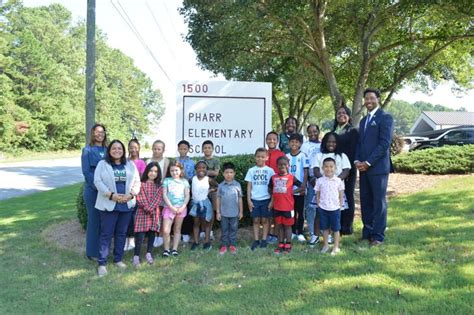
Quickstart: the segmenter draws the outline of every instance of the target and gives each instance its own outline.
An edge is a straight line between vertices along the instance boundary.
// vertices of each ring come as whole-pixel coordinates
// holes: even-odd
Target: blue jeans
[[[100,211],[95,208],[95,205],[97,197],[97,191],[91,188],[88,184],[84,184],[83,198],[87,211],[86,243],[86,256],[91,257],[99,257],[99,247],[100,225]]]
[[[237,236],[237,234],[239,219],[238,217],[221,217],[221,246],[236,246]]]
[[[305,212],[308,228],[310,235],[314,235],[315,233],[314,228],[314,224],[316,217],[317,212],[315,203],[313,203],[313,198],[314,200],[315,194],[314,187],[308,183],[307,190],[306,188],[305,203]]]
[[[100,216],[101,230],[99,242],[100,246],[98,263],[101,265],[106,265],[112,237],[114,237],[114,248],[113,252],[114,256],[114,262],[121,262],[124,252],[124,248],[128,226],[131,218],[132,212],[130,211],[125,212],[119,211],[100,211]]]

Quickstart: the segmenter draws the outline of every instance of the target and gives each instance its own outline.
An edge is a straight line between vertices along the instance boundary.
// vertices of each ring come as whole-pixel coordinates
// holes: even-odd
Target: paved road
[[[0,200],[9,198],[53,189],[59,187],[72,184],[83,181],[83,178],[80,165],[80,157],[74,158],[47,160],[42,160],[8,163],[0,163]]]

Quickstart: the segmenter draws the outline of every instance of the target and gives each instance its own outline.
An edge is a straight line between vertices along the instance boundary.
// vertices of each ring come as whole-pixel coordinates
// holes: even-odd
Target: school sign
[[[252,153],[259,147],[265,147],[265,134],[271,130],[271,83],[253,82],[219,81],[200,82],[194,81],[183,81],[177,85],[177,118],[176,143],[183,139],[191,143],[190,156],[202,156],[201,145],[203,141],[210,140],[214,143],[216,155],[230,155]]]

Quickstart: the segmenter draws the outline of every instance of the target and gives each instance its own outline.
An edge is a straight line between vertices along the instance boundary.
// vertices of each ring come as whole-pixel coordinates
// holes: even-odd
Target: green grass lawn
[[[428,191],[392,199],[389,204],[389,227],[385,246],[369,249],[365,242],[358,242],[361,222],[357,222],[357,235],[343,238],[341,255],[335,257],[319,254],[317,250],[297,245],[291,254],[275,258],[270,249],[253,253],[247,248],[239,248],[238,255],[219,257],[217,246],[210,252],[192,252],[185,248],[179,258],[158,259],[153,267],[144,266],[138,270],[130,268],[124,274],[110,265],[107,277],[101,278],[96,277],[96,265],[72,251],[56,249],[53,245],[46,245],[40,235],[42,230],[53,224],[76,217],[75,198],[79,186],[77,185],[0,202],[0,297],[1,313],[101,313],[105,314],[128,313],[281,313],[381,313],[473,314],[474,264],[474,175],[447,181]],[[128,252],[126,262],[132,258]]]

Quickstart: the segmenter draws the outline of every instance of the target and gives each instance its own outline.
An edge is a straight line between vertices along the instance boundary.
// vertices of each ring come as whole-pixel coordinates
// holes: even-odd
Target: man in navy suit
[[[368,114],[360,121],[359,128],[359,139],[356,151],[354,164],[360,173],[360,198],[363,227],[362,238],[368,240],[371,246],[376,246],[383,243],[387,219],[387,205],[386,196],[389,173],[392,169],[390,157],[390,146],[392,141],[393,125],[393,119],[391,115],[383,111],[379,106],[380,96],[380,91],[369,88],[364,91],[364,106],[368,109]]]

